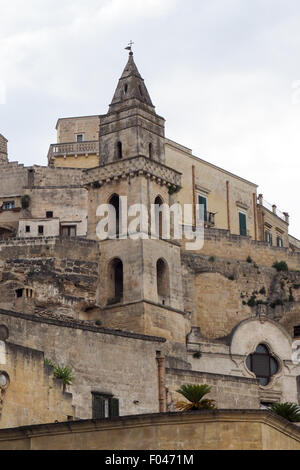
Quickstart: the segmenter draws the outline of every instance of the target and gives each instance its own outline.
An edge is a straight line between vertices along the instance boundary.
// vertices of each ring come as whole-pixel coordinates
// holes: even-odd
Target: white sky
[[[298,206],[299,191],[300,121],[300,0],[84,0],[0,0],[0,132],[9,139],[10,160],[17,160],[26,164],[47,164],[46,158],[49,145],[56,141],[55,124],[59,117],[106,113],[118,80],[127,61],[127,54],[124,48],[130,39],[134,40],[135,59],[159,114],[166,118],[166,136],[193,149],[194,154],[258,184],[266,200],[277,205],[281,211],[289,211],[291,218],[290,233],[300,239],[300,212]]]

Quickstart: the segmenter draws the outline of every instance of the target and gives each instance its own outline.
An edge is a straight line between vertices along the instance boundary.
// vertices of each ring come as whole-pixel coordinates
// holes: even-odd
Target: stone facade
[[[0,166],[1,185],[0,196],[0,323],[9,329],[11,341],[20,347],[40,351],[39,365],[43,356],[62,365],[70,365],[76,377],[70,388],[75,418],[91,419],[94,412],[92,397],[94,392],[118,399],[120,415],[150,413],[174,409],[178,397],[176,391],[183,383],[210,384],[212,396],[220,409],[231,408],[257,409],[262,405],[280,401],[299,401],[300,366],[295,357],[295,344],[300,335],[300,252],[298,240],[288,234],[288,214],[282,215],[275,206],[269,210],[261,195],[257,198],[257,185],[194,156],[191,150],[165,138],[165,120],[158,115],[131,53],[106,115],[60,119],[57,124],[58,142],[50,147],[48,167],[34,166],[26,168],[3,157]],[[203,249],[187,250],[186,239],[181,240],[172,233],[168,240],[159,232],[152,238],[150,217],[138,234],[136,227],[129,238],[121,227],[117,237],[99,240],[100,205],[112,203],[120,220],[134,222],[135,216],[127,213],[128,207],[141,203],[150,212],[153,205],[191,205],[190,215],[181,224],[191,230],[197,222],[198,204],[205,205]],[[268,377],[261,377],[250,364],[257,348],[264,349],[270,369]],[[278,272],[273,265],[280,260],[288,264],[288,270]],[[13,408],[7,408],[9,426],[15,426]],[[39,389],[41,380],[32,374],[32,380]],[[267,229],[271,231],[273,243],[265,237]],[[22,360],[17,359],[16,367],[22,369]]]

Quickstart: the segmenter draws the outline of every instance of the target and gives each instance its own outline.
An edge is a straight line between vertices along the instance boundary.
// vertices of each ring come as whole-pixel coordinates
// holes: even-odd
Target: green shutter
[[[93,394],[92,411],[93,420],[94,419],[98,419],[105,418],[105,398],[99,394]]]
[[[240,235],[243,236],[247,236],[247,230],[246,215],[240,212],[239,213],[239,217],[240,231]]]
[[[204,221],[207,221],[207,200],[206,198],[202,196],[198,196],[198,203],[199,205],[203,205],[204,207]]]
[[[119,400],[115,398],[111,398],[109,401],[109,413],[110,417],[118,417],[119,415]]]

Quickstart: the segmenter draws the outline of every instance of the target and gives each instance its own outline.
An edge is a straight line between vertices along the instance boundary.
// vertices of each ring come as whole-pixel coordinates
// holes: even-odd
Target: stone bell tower
[[[7,140],[1,133],[0,136],[0,164],[3,163],[8,163],[7,145]]]
[[[144,156],[148,158],[161,163],[165,162],[164,140],[165,134],[165,120],[156,114],[155,109],[143,80],[134,61],[133,52],[130,51],[128,62],[119,81],[112,101],[110,105],[108,114],[101,117],[100,136],[100,166],[117,161],[138,156]]]
[[[109,203],[114,206],[117,214],[117,221],[124,218],[124,210],[128,217],[128,224],[125,233],[120,231],[114,239],[109,238],[100,242],[100,259],[99,274],[101,281],[98,286],[97,303],[102,308],[101,319],[104,327],[169,338],[178,343],[185,344],[188,329],[187,316],[184,311],[181,263],[180,244],[173,240],[163,239],[160,235],[153,238],[149,230],[150,224],[137,231],[138,237],[132,238],[129,228],[132,219],[128,209],[140,204],[146,209],[150,222],[152,206],[165,204],[172,205],[172,194],[181,187],[181,174],[165,165],[165,120],[157,115],[144,82],[135,64],[131,50],[128,61],[120,79],[107,114],[101,117],[100,134],[100,166],[88,171],[90,180],[89,191],[89,207],[88,228],[89,236],[95,238],[99,221],[95,215],[101,205]]]

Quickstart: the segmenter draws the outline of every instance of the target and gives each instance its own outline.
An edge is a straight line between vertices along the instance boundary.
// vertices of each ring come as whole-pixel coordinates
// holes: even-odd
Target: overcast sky
[[[49,145],[56,142],[55,124],[59,117],[64,117],[106,113],[118,80],[127,61],[127,54],[124,48],[130,39],[134,41],[135,60],[147,86],[158,113],[166,118],[166,136],[192,149],[194,154],[249,180],[257,183],[266,200],[277,205],[281,211],[289,211],[291,218],[290,233],[300,239],[299,181],[300,165],[300,0],[25,0],[0,0],[0,132],[9,139],[10,160],[17,160],[27,165],[38,164],[45,165]]]

